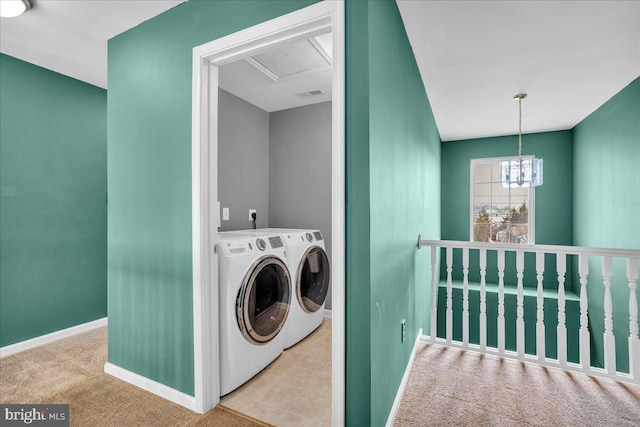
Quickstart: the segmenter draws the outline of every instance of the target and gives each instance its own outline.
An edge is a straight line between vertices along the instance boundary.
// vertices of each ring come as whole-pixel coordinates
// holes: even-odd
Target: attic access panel
[[[330,55],[323,46],[326,42],[322,43],[314,37],[309,39],[297,40],[278,47],[272,50],[248,57],[246,62],[248,62],[276,82],[280,80],[300,77],[307,74],[326,70],[332,63]]]

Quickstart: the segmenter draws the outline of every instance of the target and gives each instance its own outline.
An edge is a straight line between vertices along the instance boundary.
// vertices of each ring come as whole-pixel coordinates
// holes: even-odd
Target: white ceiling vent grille
[[[331,51],[328,52],[326,46],[331,46],[331,38],[329,33],[329,38],[325,35],[291,42],[278,47],[272,50],[249,57],[246,61],[274,81],[286,80],[301,77],[330,69],[332,65]]]
[[[315,89],[313,90],[298,92],[297,95],[302,96],[315,96],[323,94],[325,92],[321,89]]]

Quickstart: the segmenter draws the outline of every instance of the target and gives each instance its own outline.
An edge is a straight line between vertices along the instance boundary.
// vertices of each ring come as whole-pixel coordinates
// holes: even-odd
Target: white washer
[[[254,237],[232,232],[220,232],[219,237],[219,282],[220,356],[220,394],[225,395],[243,384],[267,366],[283,352],[285,340],[284,328],[290,310],[292,294],[291,277],[286,263],[283,239],[278,235],[266,235]]]
[[[291,308],[287,321],[286,330],[285,348],[291,347],[303,339],[321,325],[324,315],[324,305],[330,282],[330,266],[322,234],[317,230],[283,229],[269,228],[265,229],[237,231],[252,236],[260,236],[277,234],[281,235],[285,245],[288,265],[293,281],[293,292]]]

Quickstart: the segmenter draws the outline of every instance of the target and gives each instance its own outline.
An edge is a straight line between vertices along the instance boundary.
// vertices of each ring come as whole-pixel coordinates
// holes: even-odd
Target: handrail
[[[444,248],[450,247],[455,248],[483,249],[527,252],[536,253],[547,253],[552,252],[570,255],[587,255],[610,256],[630,258],[640,258],[640,250],[631,249],[598,248],[573,246],[553,245],[529,245],[498,243],[476,242],[463,241],[441,240],[431,240],[423,239],[420,234],[418,237],[418,249],[427,246],[432,246]]]
[[[534,270],[536,275],[536,314],[534,335],[536,342],[534,360],[539,364],[604,376],[610,378],[640,384],[640,345],[637,296],[639,272],[640,250],[567,246],[559,245],[530,245],[425,239],[418,235],[418,248],[430,246],[431,294],[431,342],[471,349],[475,344],[470,342],[470,267],[480,274],[479,316],[477,320],[479,327],[479,350],[484,353],[496,353],[502,357],[513,357],[522,362],[529,362],[533,359],[525,350],[525,336],[533,333],[525,327],[524,279],[526,270]],[[575,332],[578,338],[579,364],[573,364],[567,360],[568,332],[566,297],[564,288],[567,271],[567,258],[570,254],[577,256],[576,286],[579,286],[579,329]],[[612,291],[622,292],[621,283],[628,283],[628,331],[629,373],[619,372],[616,367],[616,337],[614,327],[614,304]],[[515,270],[517,279],[516,312],[516,353],[510,354],[505,347],[506,327],[505,306],[513,304],[505,299],[505,271]],[[489,251],[496,252],[496,257],[491,260],[492,268],[497,268],[498,281],[497,312],[492,308],[496,323],[497,347],[490,347],[487,342],[487,255]],[[591,364],[591,336],[590,323],[595,321],[604,323],[602,339],[604,362],[604,369],[594,368]],[[545,277],[557,279],[557,321],[547,318],[547,322],[556,323],[556,328],[545,326]],[[591,319],[589,294],[598,281],[599,277],[604,288],[602,309],[604,315],[603,319]],[[442,269],[446,269],[446,285],[445,306],[438,308],[437,298],[439,286],[436,271],[439,256],[443,257]],[[461,302],[453,303],[453,280],[454,264],[461,263],[463,281]],[[545,347],[547,332],[556,329],[558,360],[547,358]],[[461,304],[462,342],[453,339],[454,310],[457,314]],[[615,258],[626,258],[626,278],[618,277],[613,268]],[[556,263],[551,272],[545,272],[545,255],[554,256]],[[590,274],[591,257],[600,259],[601,267]],[[438,338],[436,325],[444,321],[445,339]],[[478,250],[478,264],[470,263],[470,250]],[[535,263],[525,263],[525,253],[535,253]],[[462,257],[454,256],[454,249],[460,249]],[[505,258],[506,252],[515,252],[515,257]],[[438,310],[443,310],[442,319],[437,315]],[[616,300],[616,314],[621,308]]]

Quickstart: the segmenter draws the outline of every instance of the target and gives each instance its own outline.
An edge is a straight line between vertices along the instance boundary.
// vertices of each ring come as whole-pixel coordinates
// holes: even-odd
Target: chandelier
[[[543,160],[532,157],[522,158],[522,100],[528,96],[524,92],[514,96],[514,99],[518,99],[519,107],[519,123],[518,146],[518,157],[506,160],[501,162],[500,171],[500,180],[502,188],[517,187],[534,187],[542,185],[543,181]]]

